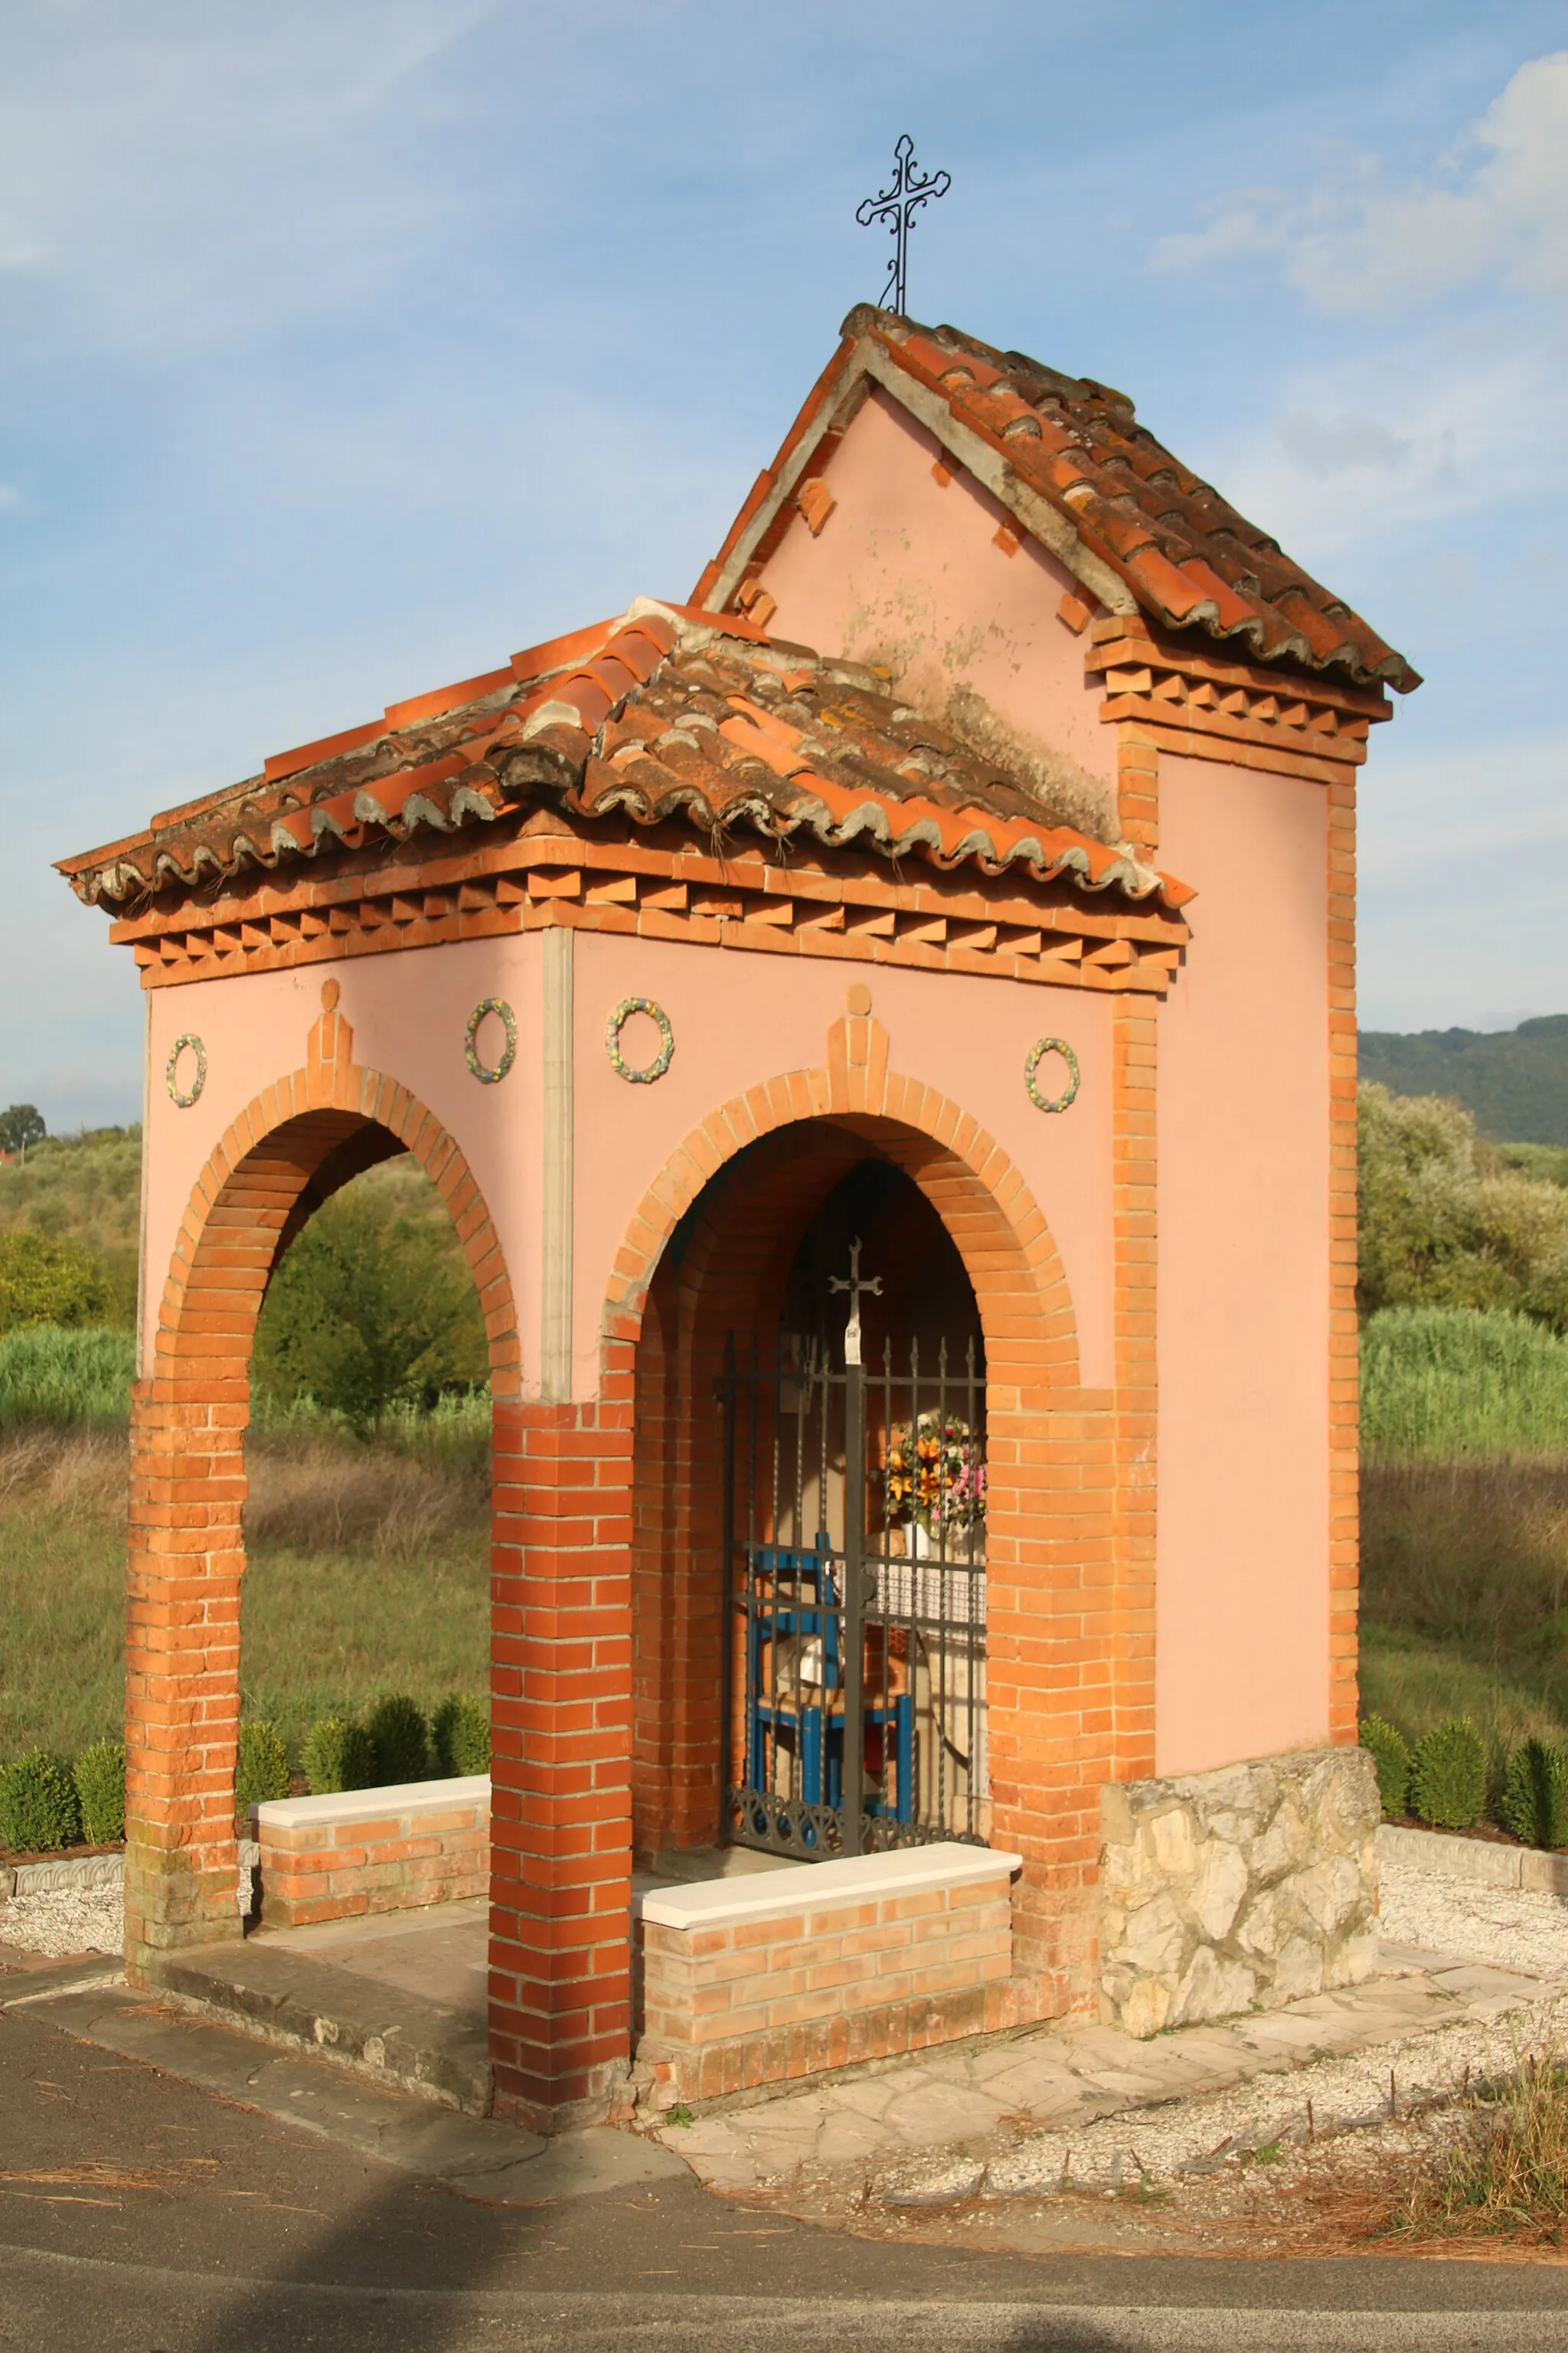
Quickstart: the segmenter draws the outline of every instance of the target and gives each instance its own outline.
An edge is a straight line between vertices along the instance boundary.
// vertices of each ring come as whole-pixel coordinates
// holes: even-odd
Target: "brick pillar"
[[[539,2130],[604,2119],[620,2109],[630,2037],[631,1350],[613,1346],[604,1397],[595,1404],[497,1404],[494,1410],[490,2037],[498,2113]]]
[[[127,1974],[131,1983],[148,1983],[159,1951],[238,1934],[234,1786],[237,1746],[244,1402],[221,1398],[224,1383],[164,1379],[136,1382],[132,1398],[126,1650],[127,1824],[126,1856]]]

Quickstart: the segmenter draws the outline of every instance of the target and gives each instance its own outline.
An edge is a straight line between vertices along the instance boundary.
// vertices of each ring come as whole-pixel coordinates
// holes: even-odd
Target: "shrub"
[[[464,1777],[488,1773],[490,1762],[490,1739],[488,1712],[479,1703],[465,1695],[451,1695],[439,1705],[432,1721],[432,1740],[437,1770],[445,1777]]]
[[[1512,1752],[1508,1760],[1502,1795],[1501,1814],[1504,1826],[1527,1844],[1547,1849],[1568,1845],[1568,1753],[1557,1746],[1535,1736]]]
[[[301,1761],[310,1794],[323,1794],[370,1787],[374,1783],[376,1767],[374,1746],[364,1725],[331,1716],[313,1724],[303,1740]]]
[[[369,1714],[368,1730],[374,1755],[376,1784],[390,1785],[421,1779],[427,1770],[431,1730],[424,1715],[413,1699],[404,1694],[388,1694],[378,1701]]]
[[[239,1735],[236,1780],[236,1809],[243,1812],[255,1805],[289,1797],[290,1776],[286,1748],[275,1725],[267,1720],[242,1725]]]
[[[79,1243],[68,1238],[57,1240],[32,1228],[16,1228],[0,1234],[0,1332],[37,1324],[75,1326],[102,1324],[112,1303],[112,1289],[97,1259]]]
[[[76,1788],[65,1763],[40,1746],[24,1753],[0,1774],[0,1842],[15,1852],[37,1852],[77,1844],[81,1837],[81,1820]]]
[[[1396,1819],[1406,1811],[1412,1764],[1411,1752],[1401,1732],[1393,1725],[1373,1713],[1362,1721],[1359,1744],[1373,1757],[1382,1810],[1386,1818]]]
[[[83,1837],[90,1844],[109,1844],[124,1837],[126,1752],[122,1744],[104,1738],[87,1746],[78,1757],[72,1773],[79,1807]]]
[[[1459,1830],[1470,1828],[1482,1815],[1487,1797],[1488,1759],[1485,1745],[1472,1720],[1467,1717],[1448,1720],[1419,1740],[1412,1757],[1411,1786],[1414,1810],[1422,1821],[1433,1827]]]

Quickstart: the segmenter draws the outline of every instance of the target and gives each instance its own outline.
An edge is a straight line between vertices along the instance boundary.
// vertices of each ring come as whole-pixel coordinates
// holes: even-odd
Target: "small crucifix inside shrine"
[[[849,1293],[849,1313],[845,1334],[845,1360],[847,1366],[862,1365],[862,1335],[859,1301],[863,1294],[881,1296],[882,1282],[880,1277],[862,1278],[858,1271],[862,1243],[858,1237],[850,1247],[850,1271],[847,1278],[829,1278],[829,1290]]]
[[[909,233],[918,211],[929,202],[944,196],[952,185],[947,170],[922,176],[915,160],[912,139],[906,133],[898,140],[895,150],[895,172],[891,187],[861,202],[855,217],[862,227],[887,220],[894,248],[880,305],[900,317],[907,317],[907,252]]]

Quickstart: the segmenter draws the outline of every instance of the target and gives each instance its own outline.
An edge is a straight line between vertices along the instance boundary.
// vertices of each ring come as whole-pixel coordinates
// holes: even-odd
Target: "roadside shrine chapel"
[[[298,750],[60,870],[132,951],[149,997],[140,1377],[134,1391],[127,1666],[129,1971],[154,1984],[182,1947],[234,1936],[243,1461],[251,1339],[268,1274],[311,1211],[358,1171],[406,1150],[428,1169],[456,1222],[485,1311],[494,1402],[489,2025],[497,2112],[548,2126],[1096,2007],[1137,2033],[1349,1981],[1371,1966],[1373,1799],[1356,1739],[1354,797],[1370,729],[1417,680],[1399,655],[1157,443],[1120,392],[863,306],[685,605],[650,600]],[[798,1867],[692,1890],[717,1910],[633,1903],[632,1871],[739,1846]]]

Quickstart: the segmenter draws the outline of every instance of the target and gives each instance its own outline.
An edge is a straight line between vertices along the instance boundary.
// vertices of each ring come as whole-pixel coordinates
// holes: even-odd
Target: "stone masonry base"
[[[1377,1778],[1365,1748],[1312,1748],[1294,1756],[1266,1757],[1166,1781],[1123,1781],[1102,1789],[1102,1935],[1100,1938],[1100,2018],[1134,2036],[1280,2005],[1368,1978],[1377,1955]]]
[[[1164,2028],[1284,2005],[1302,1997],[1361,1982],[1374,1966],[1377,1942],[1375,1836],[1380,1811],[1373,1759],[1360,1747],[1313,1751],[1251,1761],[1194,1776],[1107,1786],[1102,1791],[1100,2019],[1142,2039]]]

